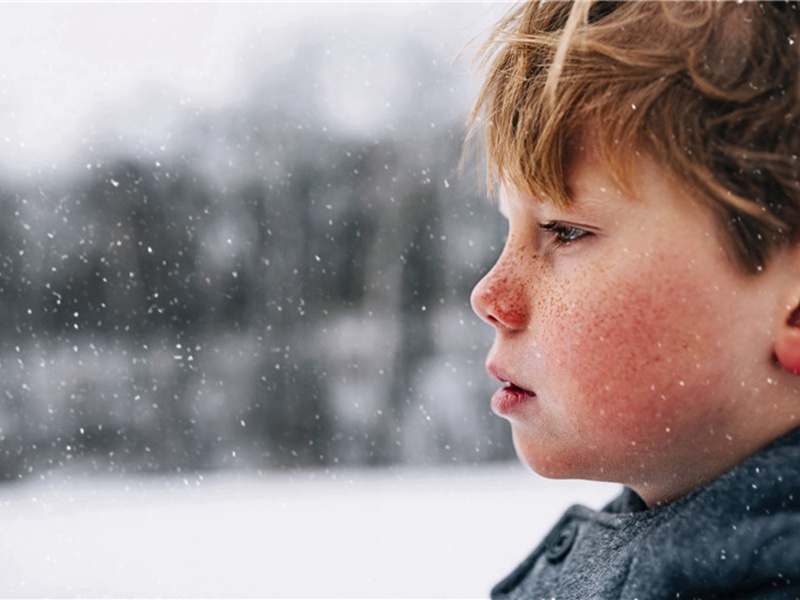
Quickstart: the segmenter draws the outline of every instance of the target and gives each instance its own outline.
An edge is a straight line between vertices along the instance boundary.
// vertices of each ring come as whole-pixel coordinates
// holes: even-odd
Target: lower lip
[[[524,391],[519,388],[506,386],[497,390],[492,397],[491,402],[491,407],[493,412],[498,415],[503,416],[510,414],[517,410],[522,406],[534,400],[536,395]]]

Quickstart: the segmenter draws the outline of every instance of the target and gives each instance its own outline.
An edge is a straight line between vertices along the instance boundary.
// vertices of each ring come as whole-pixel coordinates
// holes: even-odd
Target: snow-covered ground
[[[42,481],[0,486],[0,593],[5,597],[275,597],[487,597],[490,586],[524,557],[570,503],[580,502],[597,508],[613,496],[617,486],[583,482],[548,481],[531,474],[515,464],[470,469],[308,472],[290,474],[189,476],[166,478],[79,479],[56,475]]]

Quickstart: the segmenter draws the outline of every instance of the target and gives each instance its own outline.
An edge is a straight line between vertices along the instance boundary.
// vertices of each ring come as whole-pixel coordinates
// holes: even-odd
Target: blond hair
[[[562,206],[571,202],[564,176],[567,142],[587,127],[597,134],[599,147],[616,179],[625,184],[631,149],[644,148],[703,197],[715,213],[734,261],[747,272],[758,272],[776,249],[800,239],[800,12],[794,3],[648,2],[577,2],[535,1],[520,5],[498,24],[482,54],[489,70],[470,117],[473,130],[482,129],[488,161],[488,184],[502,183],[534,198],[546,198]]]

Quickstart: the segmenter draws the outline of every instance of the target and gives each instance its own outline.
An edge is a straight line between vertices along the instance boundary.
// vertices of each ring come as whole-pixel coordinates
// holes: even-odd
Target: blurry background
[[[485,197],[480,168],[470,162],[459,172],[465,117],[478,83],[470,58],[490,25],[509,7],[504,3],[114,4],[6,4],[0,9],[0,443],[6,583],[9,595],[416,595],[481,595],[536,540],[528,532],[489,573],[474,570],[487,562],[477,554],[465,569],[464,549],[471,544],[494,556],[489,539],[468,535],[498,513],[471,497],[520,487],[507,427],[487,409],[493,385],[482,369],[492,332],[469,309],[469,290],[498,254],[505,227]],[[457,571],[389,577],[408,554],[391,542],[414,524],[439,544],[438,558]],[[335,561],[327,578],[317,579],[321,561],[306,562],[327,534],[352,561],[375,560],[370,571],[347,574]],[[190,511],[158,512],[211,497],[224,500],[220,509],[199,513],[180,525]],[[455,509],[484,511],[437,532],[431,505],[452,516]],[[396,500],[415,489],[463,490],[458,499]],[[324,524],[306,539],[295,527],[278,533],[275,523],[306,523],[310,512]],[[387,548],[376,553],[376,522],[395,524],[381,535]],[[340,518],[354,510],[368,516],[360,524]],[[216,529],[232,512],[251,517]],[[362,503],[375,489],[388,505]],[[416,550],[431,544],[412,535],[407,542]],[[231,566],[223,567],[216,549],[222,544]],[[272,539],[273,559],[265,558],[264,538]],[[188,558],[191,577],[174,561]],[[100,523],[97,512],[117,511]],[[192,496],[174,495],[189,486]]]
[[[470,313],[468,291],[497,254],[503,231],[473,166],[458,172],[466,112],[475,90],[470,55],[454,60],[499,8],[480,4],[317,4],[51,4],[8,6],[0,34],[0,163],[5,170],[0,188],[0,361],[4,382],[0,410],[0,471],[5,479],[27,478],[57,467],[79,472],[162,472],[236,468],[273,469],[319,466],[477,463],[510,457],[504,425],[487,411],[491,383],[481,367],[492,333]]]

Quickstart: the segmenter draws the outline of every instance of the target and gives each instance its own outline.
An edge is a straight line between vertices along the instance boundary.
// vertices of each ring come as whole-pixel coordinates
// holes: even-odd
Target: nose
[[[519,258],[514,256],[507,245],[501,256],[492,268],[476,285],[472,291],[470,299],[473,310],[480,318],[499,330],[516,331],[525,329],[528,324],[530,313],[526,290],[517,268]]]

